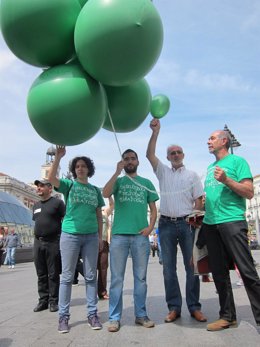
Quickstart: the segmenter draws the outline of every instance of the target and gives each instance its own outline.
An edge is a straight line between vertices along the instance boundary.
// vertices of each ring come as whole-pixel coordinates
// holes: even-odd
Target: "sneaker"
[[[244,284],[241,278],[239,281],[237,281],[236,285],[239,286],[243,286]]]
[[[9,269],[11,269],[11,266],[8,266]]]
[[[144,317],[136,317],[135,321],[135,325],[136,324],[140,325],[146,328],[151,328],[155,326],[155,323],[152,321],[146,316]]]
[[[207,325],[207,330],[210,331],[218,331],[229,328],[233,328],[237,327],[237,321],[235,320],[231,321],[223,320],[225,319],[220,319],[216,321]]]
[[[58,332],[61,333],[67,333],[69,332],[68,319],[69,321],[68,317],[60,317],[59,319]]]
[[[109,322],[108,331],[111,332],[118,332],[120,328],[120,321],[111,321]]]
[[[11,267],[13,270],[15,266],[13,265]]]
[[[88,318],[88,325],[92,328],[90,329],[97,330],[98,330],[102,329],[102,324],[100,322],[98,317],[96,313],[92,315],[89,315]]]

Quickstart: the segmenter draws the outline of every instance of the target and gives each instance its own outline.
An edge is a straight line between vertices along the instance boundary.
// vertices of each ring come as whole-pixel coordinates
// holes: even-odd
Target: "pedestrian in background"
[[[2,260],[4,251],[5,238],[5,234],[4,227],[1,227],[0,230],[0,268],[2,264]]]
[[[6,237],[4,246],[6,249],[7,264],[9,269],[10,267],[12,270],[15,266],[16,251],[17,247],[22,247],[20,236],[16,233],[14,228],[13,227]]]
[[[109,199],[109,207],[103,207],[102,210],[103,232],[102,230],[102,246],[99,251],[97,268],[98,274],[98,295],[100,299],[105,299],[106,301],[109,297],[107,290],[107,275],[108,263],[109,247],[111,236],[111,223],[109,218],[112,214],[114,207],[114,201],[111,196]]]

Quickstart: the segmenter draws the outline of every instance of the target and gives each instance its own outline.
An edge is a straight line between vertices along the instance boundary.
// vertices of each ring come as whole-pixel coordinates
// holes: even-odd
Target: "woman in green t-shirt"
[[[57,146],[55,158],[50,169],[48,179],[55,187],[55,189],[63,194],[66,202],[66,214],[63,220],[60,245],[62,264],[62,270],[59,294],[59,322],[58,331],[61,333],[67,333],[69,329],[68,323],[70,316],[69,312],[71,296],[71,291],[76,265],[80,254],[83,261],[84,276],[86,285],[86,294],[88,323],[93,330],[100,330],[102,326],[97,315],[97,280],[96,276],[98,252],[102,239],[102,213],[101,208],[105,205],[100,190],[88,182],[88,179],[94,175],[95,169],[93,161],[87,157],[77,157],[72,160],[70,164],[70,170],[73,176],[74,181],[67,179],[60,179],[56,177],[61,158],[65,155],[66,151],[65,146]]]

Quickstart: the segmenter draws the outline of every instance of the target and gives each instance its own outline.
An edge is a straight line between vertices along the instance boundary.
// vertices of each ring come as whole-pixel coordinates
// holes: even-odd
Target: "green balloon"
[[[116,132],[123,133],[132,131],[139,127],[141,123],[145,120],[150,110],[151,94],[149,86],[145,79],[143,79],[128,86],[118,87],[104,86],[107,96],[108,106],[114,127]],[[105,122],[103,128],[110,131],[113,131],[113,129],[109,115],[107,114]]]
[[[115,86],[121,86],[128,85],[144,77],[151,69],[156,62],[161,52],[163,40],[163,29],[160,17],[151,0],[89,0],[82,9],[76,23],[75,30],[75,46],[77,55],[81,64],[88,73],[94,78],[106,85]]]
[[[28,94],[27,105],[28,114],[33,127],[42,138],[51,143],[61,145],[76,145],[86,141],[95,135],[102,126],[106,117],[107,105],[105,92],[103,87],[96,81],[86,74],[84,70],[78,65],[74,63],[57,66],[44,71],[34,82]]]
[[[65,63],[72,57],[75,51],[74,46],[74,29],[76,21],[81,9],[78,0],[1,0],[0,9],[0,20],[2,33],[5,41],[12,52],[20,59],[27,63],[35,66],[44,67],[52,66]]]
[[[160,94],[158,94],[152,98],[151,106],[151,110],[150,111],[153,117],[158,119],[163,117],[168,113],[170,106],[170,101],[167,96]]]

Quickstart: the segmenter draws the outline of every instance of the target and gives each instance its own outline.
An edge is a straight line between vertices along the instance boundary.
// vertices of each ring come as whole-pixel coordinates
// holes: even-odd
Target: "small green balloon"
[[[150,110],[151,94],[149,86],[145,79],[139,81],[131,84],[132,85],[121,87],[115,87],[105,86],[106,96],[107,94],[108,108],[111,116],[115,131],[121,133],[130,132],[138,128],[148,115]],[[110,131],[113,131],[113,129],[109,115],[107,115],[104,123],[103,128]]]
[[[20,59],[29,64],[40,67],[47,67],[65,63],[70,60],[75,52],[74,45],[74,29],[77,18],[81,10],[80,2],[77,0],[1,0],[0,5],[0,20],[2,33],[5,41],[11,51]]]
[[[93,79],[78,65],[74,63],[64,65],[56,66],[45,71],[35,80],[28,94],[27,105],[28,114],[32,125],[36,131],[42,138],[51,143],[61,145],[76,145],[85,142],[96,134],[102,126],[106,117],[107,105],[105,92],[101,84]]]
[[[158,94],[152,98],[151,105],[150,113],[151,113],[153,117],[158,119],[163,117],[168,113],[170,106],[170,101],[168,97],[162,94]]]
[[[75,47],[78,58],[82,66],[91,76],[105,85],[116,86],[121,86],[128,85],[144,77],[152,68],[158,59],[161,52],[163,40],[163,28],[160,16],[153,4],[150,0],[88,0],[82,9],[78,17],[75,28]]]

